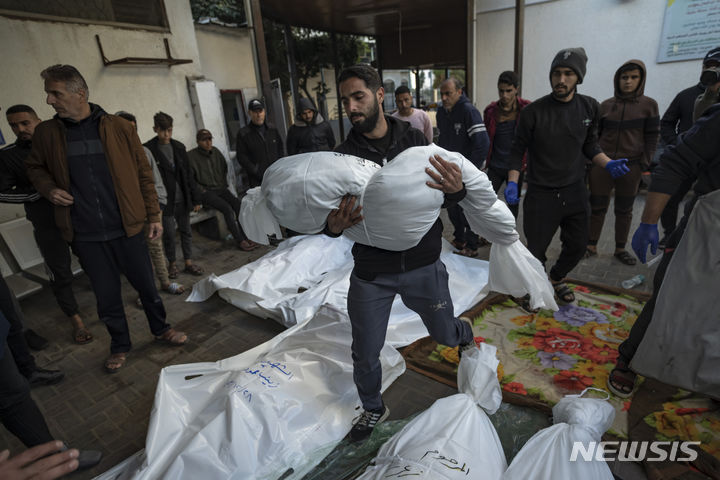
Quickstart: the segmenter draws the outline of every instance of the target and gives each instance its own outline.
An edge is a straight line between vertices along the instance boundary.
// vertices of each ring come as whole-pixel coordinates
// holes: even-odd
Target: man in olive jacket
[[[32,150],[26,162],[28,176],[37,191],[55,205],[55,220],[63,236],[72,246],[90,280],[97,299],[98,316],[105,324],[111,337],[111,354],[104,364],[107,372],[114,373],[124,366],[131,343],[121,292],[120,273],[124,274],[139,294],[152,332],[156,339],[175,345],[184,344],[187,336],[171,328],[166,321],[166,313],[156,288],[147,247],[142,233],[146,217],[149,221],[149,237],[153,239],[162,234],[161,214],[150,167],[141,144],[131,124],[123,119],[106,113],[97,105],[88,103],[89,89],[81,74],[71,65],[53,65],[40,73],[45,82],[47,101],[58,113],[53,118],[36,126]]]

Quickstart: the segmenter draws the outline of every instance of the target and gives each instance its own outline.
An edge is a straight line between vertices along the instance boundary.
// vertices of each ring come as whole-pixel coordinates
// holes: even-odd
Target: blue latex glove
[[[506,188],[504,191],[505,200],[508,205],[514,205],[519,203],[518,190],[518,184],[512,181],[508,181]]]
[[[605,169],[609,172],[613,179],[618,178],[624,175],[630,171],[629,167],[626,165],[628,160],[625,158],[620,158],[622,159],[611,160],[605,165]]]
[[[635,253],[642,263],[646,263],[646,259],[647,247],[650,246],[651,252],[654,256],[657,252],[659,238],[658,229],[656,224],[651,224],[641,223],[633,236],[631,244]]]

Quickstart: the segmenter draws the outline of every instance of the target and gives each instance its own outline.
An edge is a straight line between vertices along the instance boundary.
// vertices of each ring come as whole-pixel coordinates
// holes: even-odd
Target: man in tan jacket
[[[121,294],[120,273],[124,274],[140,295],[150,328],[156,339],[172,345],[182,345],[188,340],[186,335],[171,328],[166,321],[166,312],[157,291],[143,231],[145,219],[149,221],[149,238],[153,239],[162,234],[161,214],[149,164],[136,133],[128,122],[105,112],[97,105],[88,102],[89,89],[81,74],[71,65],[54,65],[42,71],[48,103],[58,112],[53,119],[43,122],[36,127],[32,151],[26,162],[28,176],[38,192],[55,205],[55,220],[65,240],[69,242],[91,281],[97,300],[99,318],[104,322],[111,336],[111,354],[105,363],[106,372],[115,373],[124,365],[131,346],[130,337]]]

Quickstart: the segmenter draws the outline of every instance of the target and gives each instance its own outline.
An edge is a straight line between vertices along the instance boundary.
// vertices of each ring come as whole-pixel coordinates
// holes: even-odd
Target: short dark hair
[[[506,84],[511,85],[516,88],[519,86],[519,79],[517,74],[513,71],[503,71],[499,76],[497,84],[503,83]]]
[[[628,71],[635,70],[639,70],[642,76],[643,70],[640,65],[639,65],[635,63],[628,63],[622,66],[621,66],[617,73],[619,75]]]
[[[79,93],[84,90],[86,101],[89,96],[89,89],[85,80],[78,70],[74,66],[57,64],[46,68],[40,74],[43,79],[47,81],[63,82],[68,90],[73,93]]]
[[[409,94],[411,94],[410,90],[406,85],[402,85],[397,88],[396,87],[395,93],[394,91],[395,96],[406,93]]]
[[[10,107],[6,110],[6,116],[8,115],[20,113],[29,113],[38,119],[38,117],[34,109],[27,105],[22,104],[18,104]]]
[[[368,89],[370,89],[374,94],[382,86],[378,72],[372,67],[366,64],[356,64],[342,70],[337,81],[338,85],[348,79],[353,78],[358,78],[364,81]]]
[[[137,124],[136,117],[132,114],[128,112],[124,111],[117,111],[115,115],[131,122]]]
[[[153,119],[154,123],[154,127],[155,127],[161,130],[166,130],[173,127],[173,118],[169,115],[161,111],[154,115]]]

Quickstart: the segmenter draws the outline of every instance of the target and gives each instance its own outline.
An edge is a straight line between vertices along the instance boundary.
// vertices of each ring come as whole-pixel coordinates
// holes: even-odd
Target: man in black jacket
[[[694,189],[695,196],[685,207],[685,213],[677,227],[667,240],[662,258],[654,276],[653,293],[633,325],[628,338],[618,348],[619,356],[615,367],[608,378],[608,386],[612,392],[623,398],[629,397],[633,392],[636,376],[629,366],[645,334],[652,319],[657,297],[660,292],[665,274],[674,252],[681,240],[694,205],[699,197],[720,189],[720,105],[714,105],[708,109],[695,125],[664,151],[659,163],[652,173],[652,179],[640,224],[632,239],[632,247],[641,262],[645,264],[648,246],[654,255],[658,249],[659,235],[657,225],[658,219],[677,188],[689,179],[697,179]]]
[[[244,186],[245,190],[261,185],[265,170],[278,159],[285,156],[283,143],[277,129],[267,124],[265,105],[261,100],[254,99],[249,102],[248,107],[251,119],[251,123],[244,127],[238,132],[236,144],[237,158],[239,163],[247,177],[248,184]]]
[[[0,202],[9,203],[23,203],[27,218],[33,225],[35,239],[50,274],[51,288],[58,304],[65,315],[70,319],[73,329],[73,338],[76,344],[85,344],[94,340],[79,314],[79,308],[72,289],[73,275],[71,267],[71,257],[68,245],[55,222],[53,205],[36,191],[27,176],[24,161],[30,155],[32,139],[35,128],[41,121],[34,110],[26,105],[14,105],[6,111],[7,120],[17,138],[16,142],[0,151]]]
[[[321,151],[331,151],[335,146],[335,136],[329,123],[320,115],[310,99],[303,97],[298,103],[297,109],[298,113],[295,123],[290,127],[287,137],[287,151],[288,155],[293,155],[301,153]]]
[[[144,144],[152,153],[157,162],[167,193],[167,203],[163,211],[163,246],[169,263],[168,270],[169,278],[174,279],[178,277],[179,271],[176,265],[175,228],[176,221],[181,240],[181,247],[185,263],[184,272],[197,276],[202,275],[203,269],[192,262],[192,236],[189,216],[191,211],[199,211],[202,206],[201,201],[201,193],[196,183],[189,164],[186,148],[182,142],[172,139],[173,117],[163,112],[159,112],[153,117],[154,125],[153,130],[158,135]]]
[[[662,154],[662,149],[675,144],[680,135],[690,129],[693,124],[693,112],[697,98],[705,93],[705,87],[699,82],[696,84],[683,90],[677,94],[662,117],[660,122],[662,146],[658,149]],[[665,246],[667,241],[677,225],[678,210],[680,204],[692,187],[696,178],[688,178],[680,184],[667,203],[660,218],[664,233],[659,243],[661,247]],[[717,64],[720,59],[720,50],[712,49],[706,55],[703,61],[702,70]]]
[[[612,160],[603,153],[598,143],[599,104],[594,98],[577,93],[577,85],[582,83],[586,70],[587,57],[583,48],[570,48],[559,51],[551,63],[550,73],[551,93],[525,107],[519,119],[508,160],[510,167],[505,197],[509,205],[518,204],[518,181],[524,154],[528,151],[527,178],[528,187],[524,202],[524,216],[523,225],[529,251],[545,265],[546,251],[554,235],[559,227],[562,248],[559,258],[549,272],[549,277],[559,300],[567,304],[575,300],[573,292],[564,282],[564,278],[584,256],[589,236],[589,213],[588,192],[585,182],[586,158],[606,169],[614,179],[628,172],[627,159]]]
[[[406,306],[418,313],[433,338],[443,345],[460,346],[462,350],[475,347],[471,326],[455,317],[448,287],[448,276],[444,265],[440,260],[442,233],[442,222],[438,220],[416,246],[404,251],[389,251],[357,243],[352,248],[355,266],[350,278],[348,297],[348,311],[352,327],[353,376],[364,410],[350,432],[350,440],[355,441],[366,439],[377,424],[387,418],[389,411],[382,401],[381,393],[382,373],[379,357],[385,338],[391,307],[395,296],[399,293]],[[407,123],[390,116],[385,116],[382,107],[384,93],[378,73],[369,66],[357,65],[341,71],[338,81],[343,105],[353,125],[347,139],[336,148],[337,152],[353,155],[373,161],[382,166],[409,147],[428,145],[424,134]],[[431,181],[426,185],[445,192],[445,204],[461,201],[466,193],[459,168],[437,156],[429,161],[437,172],[426,169]],[[356,198],[347,196],[328,217],[325,233],[331,236],[339,236],[343,230],[362,221],[361,207],[355,207]]]

